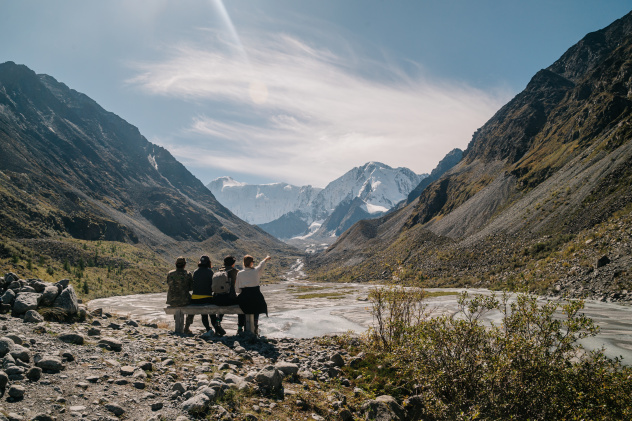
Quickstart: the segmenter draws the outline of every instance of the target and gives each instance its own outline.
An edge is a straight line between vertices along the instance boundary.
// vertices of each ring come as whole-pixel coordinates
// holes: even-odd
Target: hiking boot
[[[220,336],[220,337],[225,335],[226,333],[226,331],[222,328],[221,324],[218,323],[214,326],[215,328],[216,335]]]

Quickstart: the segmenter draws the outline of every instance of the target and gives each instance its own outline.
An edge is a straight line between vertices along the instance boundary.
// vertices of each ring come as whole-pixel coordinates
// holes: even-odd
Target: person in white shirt
[[[260,290],[260,272],[264,269],[266,262],[270,260],[270,255],[263,259],[255,268],[254,263],[254,258],[248,254],[244,258],[244,269],[237,273],[237,279],[235,285],[235,289],[238,296],[238,303],[242,311],[246,314],[254,314],[255,328],[255,334],[259,335],[258,324],[259,314],[265,313],[267,317],[267,304]]]

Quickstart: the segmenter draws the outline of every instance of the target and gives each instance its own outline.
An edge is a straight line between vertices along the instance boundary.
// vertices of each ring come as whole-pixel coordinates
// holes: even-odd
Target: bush
[[[419,395],[424,403],[424,419],[437,420],[502,419],[542,420],[583,419],[630,419],[632,412],[629,396],[632,392],[631,370],[621,365],[620,360],[606,358],[602,351],[585,352],[577,342],[581,338],[596,335],[598,328],[581,312],[583,301],[576,301],[565,304],[549,302],[539,306],[535,298],[522,293],[513,300],[506,293],[499,298],[494,295],[469,297],[466,292],[459,296],[457,314],[431,318],[424,315],[408,317],[423,306],[421,300],[413,304],[409,297],[391,289],[371,294],[374,312],[383,315],[375,318],[376,324],[369,332],[368,353],[381,356],[384,373],[392,372],[393,383],[406,393]],[[495,311],[501,324],[484,324],[480,316]],[[396,297],[391,301],[383,297]]]

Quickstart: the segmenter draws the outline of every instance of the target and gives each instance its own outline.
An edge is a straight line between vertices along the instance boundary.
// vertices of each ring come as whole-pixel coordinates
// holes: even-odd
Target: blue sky
[[[430,172],[441,158],[454,147],[466,148],[473,132],[525,86],[538,69],[547,67],[587,33],[603,28],[630,11],[630,1],[606,0],[476,0],[419,0],[397,1],[373,0],[176,0],[59,0],[0,0],[0,62],[14,61],[51,76],[90,97],[139,128],[149,140],[165,147],[205,184],[223,174],[250,183],[283,182],[322,187],[355,166],[371,161],[409,168],[418,173]]]

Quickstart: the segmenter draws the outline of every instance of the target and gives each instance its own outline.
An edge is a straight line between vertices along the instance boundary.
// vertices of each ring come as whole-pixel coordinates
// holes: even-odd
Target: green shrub
[[[578,343],[579,339],[597,334],[598,328],[581,312],[583,301],[576,301],[565,304],[549,302],[539,306],[535,298],[521,293],[512,301],[506,293],[499,298],[494,295],[469,297],[466,293],[459,297],[457,314],[430,318],[416,312],[424,307],[421,300],[413,304],[409,295],[389,289],[370,294],[377,323],[368,333],[368,361],[379,355],[381,374],[391,376],[391,382],[380,381],[379,385],[386,385],[401,395],[420,394],[424,403],[424,419],[433,420],[507,419],[526,420],[601,419],[632,419],[632,406],[629,397],[632,392],[631,370],[621,365],[619,360],[606,358],[602,351],[585,352]],[[498,312],[500,325],[483,323],[481,316],[490,311]]]

